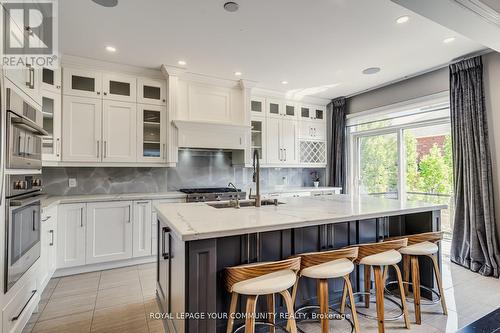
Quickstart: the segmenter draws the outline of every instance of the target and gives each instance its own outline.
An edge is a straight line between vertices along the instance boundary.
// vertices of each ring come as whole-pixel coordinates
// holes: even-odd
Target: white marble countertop
[[[63,204],[87,202],[114,201],[139,200],[150,200],[173,199],[186,199],[186,194],[176,191],[169,192],[147,193],[137,193],[115,194],[105,194],[83,195],[54,196],[48,196],[41,201],[42,208],[47,208],[52,205],[59,204]]]
[[[392,216],[436,210],[446,209],[448,206],[413,201],[401,202],[397,200],[371,197],[352,198],[347,195],[334,195],[325,197],[308,197],[280,199],[284,204],[276,206],[246,207],[238,209],[232,208],[214,208],[205,203],[174,203],[160,204],[156,206],[159,218],[168,225],[181,240],[186,241],[277,230],[373,218],[377,217]]]
[[[261,194],[281,193],[300,192],[308,192],[325,191],[329,191],[340,190],[343,188],[339,187],[307,187],[289,186],[291,187],[286,186],[284,187],[277,187],[273,189],[262,189]]]

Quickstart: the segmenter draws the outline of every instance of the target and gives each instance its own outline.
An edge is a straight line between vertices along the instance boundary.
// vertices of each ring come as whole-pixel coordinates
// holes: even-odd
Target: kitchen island
[[[169,314],[165,318],[165,326],[169,332],[225,332],[226,318],[230,297],[224,286],[224,268],[247,263],[280,260],[299,253],[328,250],[356,244],[379,241],[388,237],[440,230],[440,211],[447,206],[418,202],[369,197],[353,197],[346,195],[334,195],[329,197],[281,198],[277,205],[266,205],[258,208],[250,206],[237,209],[224,204],[198,203],[184,203],[162,204],[156,207],[158,214],[158,270],[157,295],[164,313]],[[296,302],[297,307],[316,303],[316,288],[313,280],[301,284]],[[430,264],[422,261],[420,270],[422,285],[429,287],[435,286]],[[354,290],[362,290],[364,283],[361,268],[357,268],[352,276]],[[343,284],[340,280],[332,283],[329,289],[332,300],[341,293]],[[277,311],[282,311],[282,304],[277,302]]]

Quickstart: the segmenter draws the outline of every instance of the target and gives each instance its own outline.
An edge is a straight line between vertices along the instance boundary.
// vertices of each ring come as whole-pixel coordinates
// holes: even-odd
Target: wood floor
[[[60,278],[52,279],[42,295],[38,313],[33,314],[23,333],[87,333],[91,332],[100,333],[163,333],[162,323],[157,320],[149,319],[149,313],[158,311],[155,298],[155,264],[148,264],[92,273],[83,274]]]
[[[65,333],[96,332],[119,333],[163,333],[161,321],[149,319],[149,313],[158,311],[155,299],[155,264],[149,264],[100,272],[77,275],[51,280],[48,287],[42,296],[39,312],[33,315],[24,332]],[[500,280],[481,276],[449,262],[449,258],[443,257],[443,279],[449,316],[443,315],[439,304],[431,306],[422,306],[422,325],[415,325],[413,303],[408,303],[412,330],[405,329],[403,320],[386,323],[386,332],[399,333],[421,332],[426,333],[453,332],[477,320],[500,306]],[[377,322],[360,317],[361,332],[377,332]],[[350,328],[343,321],[330,321],[330,331],[335,333],[350,332]],[[303,323],[298,326],[304,331],[310,333],[320,332],[320,325],[316,323]],[[389,315],[391,309],[387,308],[385,313]],[[376,306],[371,306],[373,312]]]

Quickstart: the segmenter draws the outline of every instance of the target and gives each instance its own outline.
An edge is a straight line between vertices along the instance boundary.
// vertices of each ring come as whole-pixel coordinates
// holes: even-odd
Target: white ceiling
[[[235,80],[234,71],[244,72],[242,78],[257,81],[259,87],[294,92],[306,89],[305,93],[330,98],[355,93],[445,64],[455,58],[484,48],[484,47],[404,8],[388,0],[237,0],[240,5],[239,12],[231,13],[222,10],[224,0],[120,0],[116,8],[105,8],[97,5],[90,0],[59,0],[60,30],[60,49],[62,53],[151,68],[159,68],[161,64],[176,65],[178,60],[185,60],[189,71]],[[374,66],[382,67],[382,71],[374,75],[362,75],[362,69]],[[395,19],[403,15],[410,15],[410,21],[402,25],[396,24]],[[107,44],[117,48],[117,53],[111,54],[104,49]],[[456,35],[456,42],[444,44],[443,39]],[[281,84],[282,79],[290,83],[285,86]]]

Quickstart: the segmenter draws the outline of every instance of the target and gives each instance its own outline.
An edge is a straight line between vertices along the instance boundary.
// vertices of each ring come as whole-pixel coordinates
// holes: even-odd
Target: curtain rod
[[[366,93],[398,83],[406,80],[420,76],[437,70],[447,67],[452,64],[471,58],[482,55],[484,55],[495,51],[488,48],[479,51],[462,56],[458,58],[453,59],[449,62],[414,74],[405,76],[399,79],[394,80],[371,88],[354,93],[349,95],[343,96],[348,99],[362,94]],[[338,98],[336,97],[331,100]]]

